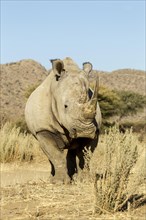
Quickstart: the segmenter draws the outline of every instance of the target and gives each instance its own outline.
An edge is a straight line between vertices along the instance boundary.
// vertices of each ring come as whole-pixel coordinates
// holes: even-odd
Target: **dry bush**
[[[137,163],[139,160],[139,153],[142,149],[139,149],[140,143],[137,137],[132,132],[132,130],[127,130],[124,134],[119,132],[115,127],[110,129],[108,133],[106,133],[100,142],[92,165],[94,165],[94,171],[96,165],[96,176],[94,182],[96,203],[95,207],[95,211],[99,213],[110,212],[122,211],[128,209],[129,205],[132,207],[137,207],[142,204],[146,202],[146,196],[141,192],[140,192],[139,188],[144,182],[145,176],[144,178],[145,161],[144,156],[139,166]]]
[[[15,160],[22,161],[28,161],[33,160],[35,155],[39,154],[39,149],[37,141],[36,141],[32,135],[23,133],[20,132],[20,128],[12,125],[12,124],[7,122],[7,123],[3,125],[0,131],[0,162],[10,162]]]

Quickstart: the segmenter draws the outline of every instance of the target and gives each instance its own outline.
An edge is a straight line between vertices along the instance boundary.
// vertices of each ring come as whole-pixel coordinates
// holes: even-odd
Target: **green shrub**
[[[102,114],[102,117],[105,119],[110,117],[114,115],[118,115],[120,112],[120,110],[122,103],[120,98],[115,91],[110,90],[104,87],[100,87],[98,95],[98,99]]]
[[[133,92],[127,91],[118,91],[116,92],[119,97],[120,97],[121,103],[122,103],[121,108],[119,112],[120,113],[120,117],[126,116],[130,114],[131,115],[135,114],[139,111],[145,107],[146,107],[146,96],[141,95]]]
[[[100,87],[98,97],[99,104],[101,109],[103,121],[102,119],[102,129],[101,127],[102,132],[106,129],[116,124],[115,123],[114,120],[112,123],[112,117],[114,116],[118,116],[120,120],[121,119],[126,116],[135,114],[141,110],[146,106],[146,96],[145,96],[135,93],[128,91],[115,91],[104,87]],[[134,131],[139,131],[141,128],[144,129],[144,124],[142,123],[137,124],[137,122],[132,122],[125,124],[121,124],[121,127],[125,128],[123,129],[133,127]],[[110,118],[110,122],[109,120]]]
[[[137,112],[145,107],[146,107],[146,96],[145,96],[135,93],[128,91],[117,91],[111,90],[107,88],[103,87],[102,86],[99,90],[98,99],[100,105],[103,118],[105,119],[115,115],[119,115],[121,117],[129,115],[136,114]]]

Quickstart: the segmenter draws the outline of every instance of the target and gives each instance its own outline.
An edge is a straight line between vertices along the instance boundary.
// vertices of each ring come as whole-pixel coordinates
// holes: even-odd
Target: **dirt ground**
[[[48,163],[38,164],[33,163],[29,164],[26,163],[22,164],[1,164],[1,220],[34,220],[32,219],[41,220],[99,220],[111,220],[109,219],[116,220],[146,220],[146,206],[141,207],[133,211],[123,212],[114,214],[108,213],[102,215],[98,215],[95,211],[95,200],[93,183],[84,181],[79,182],[79,181],[75,184],[68,185],[58,184],[50,184],[49,179],[49,168]]]

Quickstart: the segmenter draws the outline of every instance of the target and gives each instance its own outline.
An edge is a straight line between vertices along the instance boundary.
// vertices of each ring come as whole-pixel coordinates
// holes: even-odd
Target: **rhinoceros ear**
[[[58,80],[62,73],[63,71],[64,73],[64,65],[62,60],[58,59],[53,59],[55,60],[50,60],[52,64],[52,68],[54,73],[55,73],[56,79]]]
[[[91,72],[92,70],[92,64],[90,62],[87,62],[83,63],[83,69],[87,74]]]

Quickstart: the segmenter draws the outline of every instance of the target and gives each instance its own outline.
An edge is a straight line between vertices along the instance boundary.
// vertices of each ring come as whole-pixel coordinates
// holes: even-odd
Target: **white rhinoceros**
[[[92,71],[92,65],[89,63],[83,63],[83,70],[77,68],[73,69],[68,66],[64,69],[64,64],[62,60],[57,59],[55,60],[51,60],[52,64],[52,69],[48,76],[40,86],[38,86],[28,99],[25,110],[25,114],[26,122],[30,131],[37,139],[40,143],[42,149],[49,159],[51,166],[51,173],[54,178],[62,178],[62,180],[69,180],[76,173],[78,168],[84,169],[84,148],[90,146],[92,153],[97,145],[100,125],[101,123],[101,112],[97,101],[98,85],[98,77],[94,77],[94,81],[89,79]],[[79,159],[79,164],[76,163],[76,155]],[[67,149],[67,154],[64,153],[64,149]],[[91,85],[90,87],[90,81],[92,81]]]

